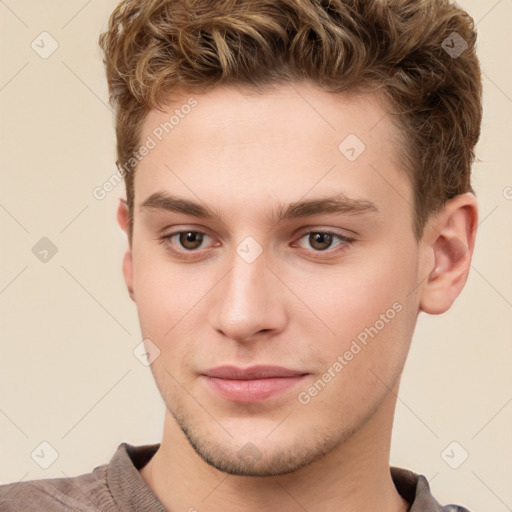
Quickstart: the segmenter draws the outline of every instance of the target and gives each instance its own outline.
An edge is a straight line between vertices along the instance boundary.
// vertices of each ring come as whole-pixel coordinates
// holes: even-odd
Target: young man
[[[118,166],[126,184],[127,200],[120,203],[117,217],[130,242],[122,266],[129,294],[137,306],[148,361],[166,407],[163,437],[160,444],[137,446],[121,443],[110,462],[78,477],[37,480],[0,487],[1,510],[204,511],[412,512],[465,511],[463,507],[440,505],[431,494],[426,478],[389,465],[390,438],[399,383],[419,313],[440,314],[448,310],[465,285],[473,252],[477,223],[477,205],[470,183],[470,171],[481,122],[481,83],[472,18],[448,0],[331,1],[307,0],[130,0],[119,3],[101,40],[116,123]]]

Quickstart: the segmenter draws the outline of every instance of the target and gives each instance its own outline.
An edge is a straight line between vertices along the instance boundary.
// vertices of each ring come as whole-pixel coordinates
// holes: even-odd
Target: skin
[[[124,278],[138,311],[142,335],[161,351],[150,367],[167,409],[161,446],[140,474],[168,510],[221,512],[278,510],[318,512],[367,510],[404,511],[409,507],[394,487],[389,470],[390,438],[399,383],[419,312],[438,314],[447,310],[465,285],[473,251],[477,222],[477,202],[472,194],[457,195],[429,220],[419,243],[413,234],[412,187],[397,157],[396,128],[386,114],[385,106],[373,95],[328,94],[305,82],[254,94],[223,86],[202,94],[184,94],[169,102],[166,114],[153,109],[145,120],[141,141],[192,95],[199,103],[139,164],[135,176],[135,203],[133,233],[123,261]],[[257,364],[275,364],[309,373],[303,383],[256,405],[231,401],[211,392],[200,372],[226,363],[245,368]],[[266,217],[277,205],[340,193],[373,203],[377,210],[360,214],[320,214],[268,224]],[[298,394],[307,390],[349,349],[353,340],[397,303],[402,308],[307,404],[299,403]],[[140,205],[155,192],[171,194],[216,209],[223,218],[216,221]],[[351,163],[337,147],[352,132],[366,144],[366,150]],[[257,241],[263,252],[250,264],[235,249],[249,235]],[[180,230],[206,233],[202,241],[190,242],[176,235],[165,245],[159,239]],[[350,243],[337,238],[315,244],[314,232],[327,231],[354,239]],[[117,211],[119,225],[129,235],[129,215],[124,201]],[[168,247],[189,254],[189,259],[179,258]]]

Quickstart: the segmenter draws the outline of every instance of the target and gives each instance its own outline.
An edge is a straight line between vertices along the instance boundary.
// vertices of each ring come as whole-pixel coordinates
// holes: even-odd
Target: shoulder
[[[80,512],[105,511],[118,510],[112,506],[113,502],[107,484],[106,478],[107,464],[95,467],[90,473],[69,477],[41,479],[23,481],[0,485],[0,512],[33,512],[42,510],[55,512],[66,511]]]
[[[396,488],[400,495],[411,504],[410,512],[471,512],[462,506],[451,504],[443,506],[432,496],[428,481],[423,475],[412,472],[412,471],[396,467],[391,467],[391,475]]]
[[[442,507],[434,498],[430,492],[430,487],[428,481],[424,475],[418,475],[418,488],[423,489],[424,496],[429,496],[432,498],[432,502],[436,504],[439,508],[439,512],[470,512],[468,509],[462,506],[453,504],[449,504]]]

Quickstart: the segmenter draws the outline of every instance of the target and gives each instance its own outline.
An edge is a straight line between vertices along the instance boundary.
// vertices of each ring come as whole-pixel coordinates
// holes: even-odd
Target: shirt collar
[[[114,500],[121,510],[132,510],[136,512],[168,512],[139,473],[140,469],[149,461],[159,448],[161,443],[137,446],[123,442],[119,446],[109,462],[107,470],[107,483]],[[392,479],[400,495],[411,505],[408,512],[442,512],[442,508],[431,494],[429,484],[425,477],[401,468],[390,467]]]

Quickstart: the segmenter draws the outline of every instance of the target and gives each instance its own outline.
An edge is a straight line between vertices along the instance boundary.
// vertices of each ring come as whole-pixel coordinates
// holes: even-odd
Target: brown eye
[[[313,254],[325,253],[322,255],[325,257],[335,256],[348,249],[354,240],[343,235],[328,231],[319,230],[317,231],[311,231],[303,232],[302,234],[294,245],[298,244],[301,248],[309,250]],[[320,258],[320,255],[314,257]]]
[[[193,250],[199,248],[204,238],[204,234],[199,232],[193,231],[184,231],[179,233],[179,242],[184,249]]]
[[[311,232],[309,235],[308,241],[313,248],[321,251],[329,248],[332,243],[333,239],[332,235],[330,233],[316,232]]]
[[[206,241],[211,237],[206,233],[193,230],[181,230],[163,236],[158,239],[158,243],[163,245],[166,251],[174,257],[184,259],[195,259],[204,257],[206,253],[214,246],[220,245],[211,243],[209,248]]]

